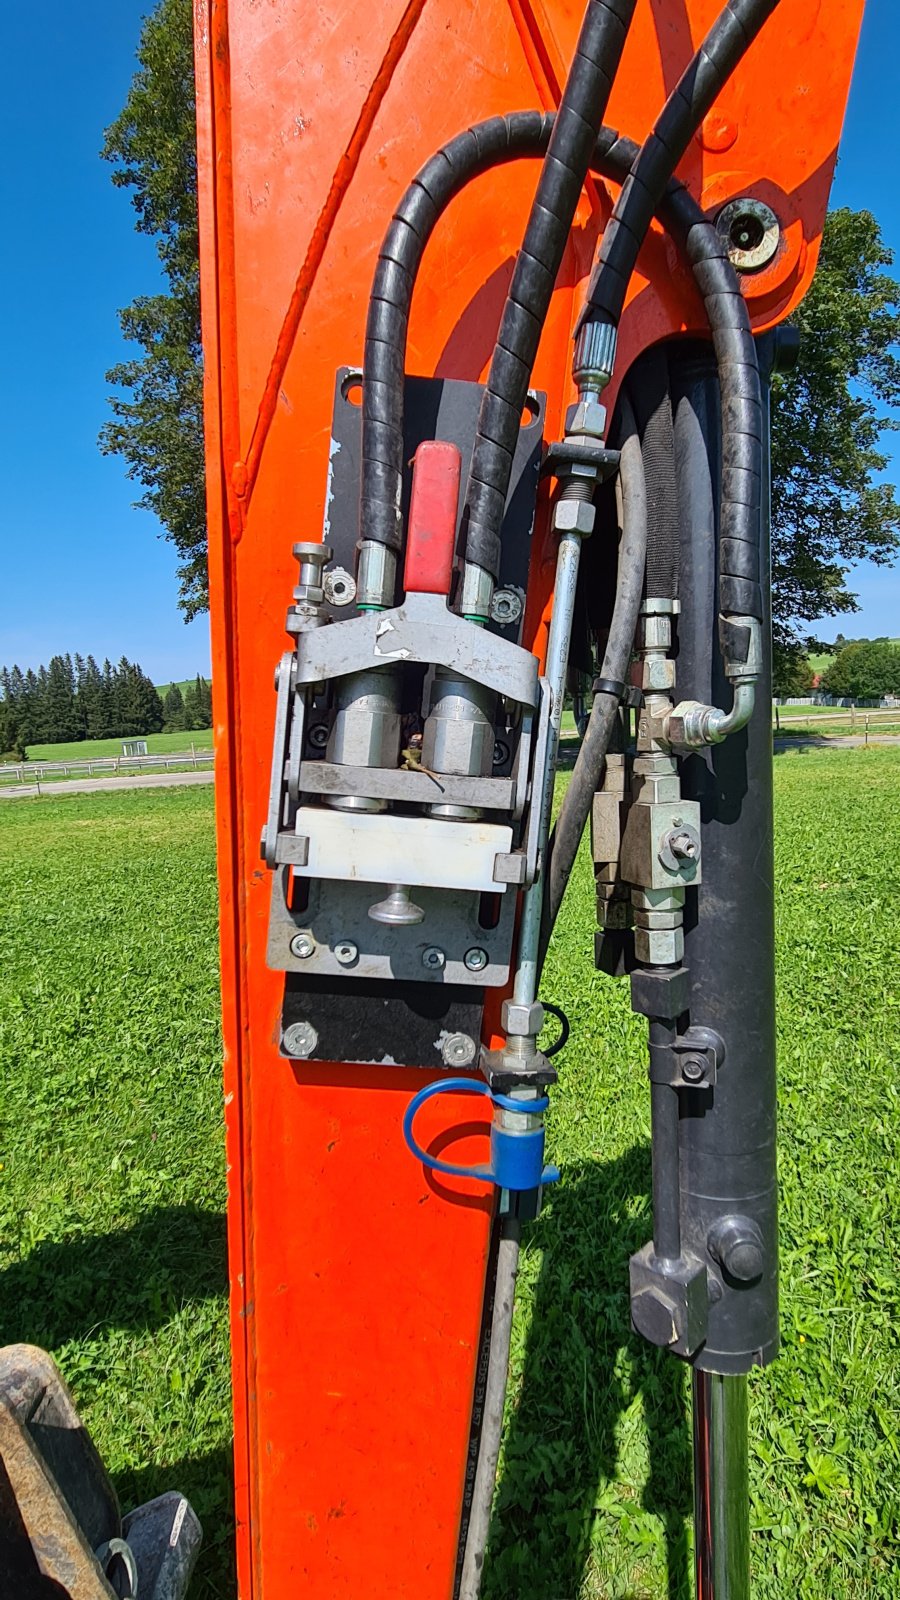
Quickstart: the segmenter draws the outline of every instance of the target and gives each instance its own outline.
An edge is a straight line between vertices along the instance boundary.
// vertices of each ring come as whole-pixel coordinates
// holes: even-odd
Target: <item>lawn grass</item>
[[[97,759],[122,756],[123,738],[106,739],[77,741],[54,744],[28,744],[27,751],[29,761],[69,761]],[[213,733],[211,729],[152,734],[145,736],[149,754],[190,751],[192,743],[197,750],[213,748]]]
[[[194,1600],[233,1600],[228,1475],[229,1420],[211,791],[176,790],[23,801],[0,814],[0,888],[7,914],[0,938],[0,1162],[0,1340],[33,1339],[56,1353],[128,1504],[178,1483],[205,1517],[210,1538],[191,1593]],[[753,1383],[754,1600],[900,1600],[900,1385],[897,1146],[900,1025],[894,947],[900,750],[798,752],[776,758],[784,1355]],[[568,1011],[574,1027],[551,1110],[550,1152],[564,1173],[525,1242],[515,1323],[511,1399],[486,1600],[688,1600],[690,1469],[685,1370],[628,1332],[627,1257],[649,1235],[649,1165],[644,1023],[630,1014],[625,989],[592,971],[592,897],[588,863],[582,855],[542,988]]]

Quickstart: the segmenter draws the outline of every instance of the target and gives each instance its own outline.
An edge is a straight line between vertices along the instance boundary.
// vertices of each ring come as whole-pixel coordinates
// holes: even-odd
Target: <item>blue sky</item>
[[[151,514],[131,508],[137,494],[118,459],[100,456],[95,438],[107,414],[104,372],[127,352],[117,332],[116,309],[159,285],[153,243],[134,232],[128,195],[112,187],[108,167],[98,156],[104,128],[118,114],[128,90],[142,16],[151,6],[124,0],[45,0],[41,6],[13,6],[4,20],[6,70],[0,104],[0,138],[7,157],[0,184],[7,239],[0,260],[0,301],[5,307],[0,412],[6,464],[1,524],[0,661],[34,667],[57,650],[136,658],[158,682],[209,670],[207,619],[185,626],[176,605],[175,556]],[[900,193],[893,164],[896,63],[900,49],[900,11],[893,0],[869,0],[832,201],[873,210],[900,261]],[[851,579],[862,606],[861,614],[820,624],[821,635],[900,633],[900,572],[863,566]]]

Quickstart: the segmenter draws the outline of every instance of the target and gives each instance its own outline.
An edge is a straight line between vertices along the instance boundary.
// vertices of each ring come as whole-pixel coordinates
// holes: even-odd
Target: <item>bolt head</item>
[[[345,940],[334,944],[334,955],[339,964],[345,967],[349,967],[355,964],[359,956],[358,946],[352,940]]]
[[[285,1055],[298,1059],[306,1059],[313,1055],[318,1043],[318,1033],[309,1021],[300,1021],[287,1026],[282,1036],[282,1049]]]
[[[476,972],[484,970],[488,964],[488,954],[486,950],[480,947],[473,947],[464,954],[464,966],[470,971]]]
[[[508,626],[513,624],[521,617],[523,609],[523,597],[521,591],[513,588],[501,588],[495,590],[492,596],[490,606],[490,616],[492,621],[501,626]]]
[[[631,1302],[631,1318],[635,1329],[652,1344],[661,1348],[667,1348],[679,1338],[679,1306],[673,1298],[660,1289],[649,1285],[637,1292]]]
[[[435,946],[430,946],[425,949],[422,955],[422,964],[427,970],[436,971],[442,970],[446,963],[446,956],[443,950]]]
[[[585,537],[589,536],[593,531],[595,519],[595,508],[591,502],[559,498],[555,504],[552,517],[552,528],[558,532],[573,532]]]
[[[308,959],[315,953],[316,947],[315,941],[310,934],[303,932],[295,934],[291,939],[290,944],[291,954],[298,959]]]
[[[542,1028],[544,1020],[543,1006],[538,1002],[523,1004],[508,999],[503,1002],[501,1010],[501,1024],[507,1035],[536,1038]]]
[[[327,743],[328,739],[328,729],[324,723],[315,724],[309,729],[307,737],[310,744],[317,749],[323,749]]]
[[[706,1064],[701,1057],[687,1055],[682,1058],[681,1071],[683,1078],[689,1083],[700,1083],[706,1078]]]
[[[449,1066],[460,1067],[468,1066],[474,1062],[476,1054],[476,1043],[471,1037],[460,1032],[448,1035],[444,1040],[441,1048],[442,1058],[445,1064]]]
[[[357,585],[351,573],[342,567],[336,567],[325,573],[323,581],[324,599],[336,607],[342,607],[352,604],[356,597],[357,591]]]

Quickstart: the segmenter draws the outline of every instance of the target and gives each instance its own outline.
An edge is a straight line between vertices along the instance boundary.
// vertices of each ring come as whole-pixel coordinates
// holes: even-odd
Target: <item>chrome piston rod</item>
[[[746,1376],[726,1376],[693,1370],[693,1414],[695,1551],[696,1600],[750,1600],[749,1551],[748,1399]]]

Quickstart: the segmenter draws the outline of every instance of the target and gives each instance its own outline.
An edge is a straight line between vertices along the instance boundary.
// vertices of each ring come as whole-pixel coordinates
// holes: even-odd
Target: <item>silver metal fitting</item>
[[[573,436],[601,440],[605,435],[607,420],[606,407],[601,403],[597,394],[588,391],[581,396],[579,400],[567,408],[565,420],[565,433],[567,437]]]
[[[377,541],[363,540],[360,549],[356,583],[357,589],[356,600],[358,606],[380,609],[388,608],[393,604],[396,586],[397,557],[394,551]]]
[[[332,547],[316,542],[301,542],[293,545],[293,554],[299,565],[298,581],[293,590],[294,604],[289,608],[286,621],[286,631],[295,634],[320,626],[325,619],[323,612],[324,596],[322,573],[324,567],[332,558]]]
[[[486,620],[489,616],[494,584],[492,575],[485,569],[473,563],[465,562],[458,600],[458,611],[465,616]]]
[[[316,948],[316,942],[309,933],[299,932],[291,938],[289,947],[292,955],[298,959],[307,959],[314,955]]]
[[[367,915],[371,920],[389,926],[398,927],[418,925],[425,919],[425,911],[411,900],[408,886],[400,884],[390,885],[389,892],[385,898],[369,907]]]
[[[729,259],[737,271],[743,273],[757,272],[769,264],[778,250],[781,234],[779,219],[771,208],[761,201],[746,195],[725,205],[716,218],[716,231],[726,246]]]
[[[543,1006],[537,1001],[526,1004],[505,999],[501,1009],[501,1026],[506,1034],[534,1038],[540,1033],[544,1020]]]
[[[595,520],[595,509],[592,502],[559,497],[554,506],[552,516],[552,526],[555,532],[577,533],[583,537],[589,536],[593,531]]]
[[[422,964],[428,971],[442,971],[446,963],[446,954],[440,947],[430,946],[423,951],[422,958]]]
[[[318,1034],[313,1025],[307,1021],[301,1020],[288,1026],[284,1031],[282,1037],[282,1049],[285,1055],[299,1059],[307,1059],[312,1055],[318,1044]]]
[[[344,940],[335,944],[333,948],[335,958],[339,964],[345,967],[349,967],[355,964],[359,956],[359,950],[357,944],[351,940]]]
[[[685,888],[680,886],[672,886],[671,888],[652,890],[654,889],[632,888],[631,893],[632,903],[636,911],[654,912],[659,911],[675,911],[683,908],[685,901]]]
[[[636,927],[634,932],[635,956],[638,961],[647,965],[678,965],[684,957],[684,935],[681,927],[670,929],[648,929]]]
[[[758,618],[746,616],[728,616],[725,620],[732,625],[748,629],[749,635],[749,647],[746,662],[727,662],[725,666],[726,676],[733,682],[756,682],[763,672],[763,651],[762,628]]]
[[[327,602],[337,607],[342,607],[352,604],[357,594],[357,587],[356,582],[351,573],[342,567],[338,566],[331,569],[324,574],[323,583],[324,597]]]
[[[524,595],[521,589],[514,587],[507,587],[494,590],[489,609],[490,620],[499,626],[509,626],[520,620],[524,607]]]
[[[580,328],[576,338],[573,359],[573,378],[580,390],[585,389],[601,390],[609,383],[614,370],[617,342],[617,329],[613,323],[601,321],[586,321]]]
[[[664,693],[674,688],[676,679],[676,663],[666,656],[654,655],[646,657],[641,664],[641,688],[646,692],[659,692]]]
[[[474,972],[482,971],[488,964],[488,954],[486,950],[480,947],[473,947],[464,954],[464,964],[467,970]]]
[[[476,1054],[476,1043],[471,1037],[461,1032],[448,1034],[443,1041],[441,1048],[442,1059],[447,1066],[462,1067],[470,1065],[474,1062]]]

